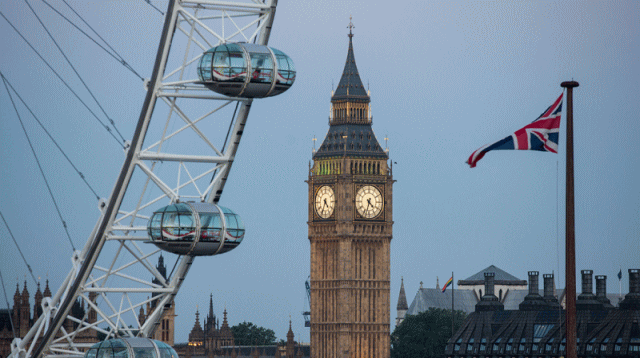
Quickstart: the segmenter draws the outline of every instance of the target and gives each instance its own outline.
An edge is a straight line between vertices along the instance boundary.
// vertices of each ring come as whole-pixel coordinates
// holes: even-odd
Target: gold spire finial
[[[352,22],[352,17],[350,14],[350,21],[348,27],[347,27],[349,30],[350,31],[348,36],[351,37],[353,37],[352,29],[355,28],[355,27]]]

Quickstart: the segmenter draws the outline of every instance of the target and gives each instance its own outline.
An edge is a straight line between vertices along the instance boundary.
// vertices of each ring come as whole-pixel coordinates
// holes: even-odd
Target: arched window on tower
[[[503,292],[501,288],[499,291],[499,301],[502,302],[502,298]]]

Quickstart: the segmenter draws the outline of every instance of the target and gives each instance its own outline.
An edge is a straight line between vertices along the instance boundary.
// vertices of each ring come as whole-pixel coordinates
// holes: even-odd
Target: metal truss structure
[[[11,358],[51,356],[79,357],[92,344],[90,338],[100,332],[108,338],[123,336],[152,337],[164,311],[170,307],[194,260],[193,256],[177,256],[176,265],[167,280],[151,262],[160,250],[148,242],[146,223],[155,209],[177,201],[202,201],[217,203],[223,190],[239,144],[252,102],[246,98],[233,98],[215,94],[198,82],[196,66],[203,52],[224,42],[250,42],[267,45],[274,18],[277,0],[258,1],[170,0],[151,80],[145,82],[147,93],[134,136],[127,150],[125,161],[110,198],[100,202],[101,216],[83,249],[74,253],[72,269],[55,295],[43,301],[42,313],[26,336],[13,340]],[[71,315],[72,304],[78,300],[87,305],[86,316],[79,318]],[[155,307],[142,323],[138,318],[138,311],[145,306]]]

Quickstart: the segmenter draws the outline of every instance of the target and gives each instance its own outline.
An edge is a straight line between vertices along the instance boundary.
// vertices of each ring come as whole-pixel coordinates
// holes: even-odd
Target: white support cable
[[[183,66],[180,66],[168,74],[163,78],[163,81],[168,79],[169,78],[170,78],[178,72],[183,69]],[[199,54],[188,62],[187,61],[186,66],[188,66],[199,59],[202,55],[203,54]]]
[[[234,97],[230,97],[219,95],[205,95],[185,93],[173,93],[167,92],[159,91],[156,93],[157,97],[181,98],[200,99],[217,100],[221,100],[230,101],[228,100],[248,102],[252,100],[247,98]]]
[[[223,15],[209,16],[200,16],[199,18],[201,21],[206,20],[210,20],[221,19],[227,16],[224,13],[229,14],[228,10],[220,10],[223,12]],[[248,17],[252,17],[255,16],[255,13],[260,13],[260,11],[257,11],[257,12],[250,14],[243,13],[239,14],[230,14],[229,16],[236,18]],[[179,20],[182,21],[186,21],[184,20]]]
[[[162,283],[160,284],[166,285],[166,281],[162,276],[155,268],[152,264],[148,262],[148,255],[141,255],[137,253],[127,245],[125,243],[124,247],[130,254],[136,258],[141,265],[145,268],[157,279]],[[130,245],[135,247],[140,253],[142,252],[135,242],[130,242]]]
[[[212,30],[193,15],[185,11],[181,11],[180,14],[181,15],[185,16],[185,18],[189,18],[206,30],[212,35],[216,37],[219,41],[223,42],[226,40],[225,39]],[[196,25],[191,25],[194,26]]]
[[[269,10],[270,6],[262,4],[258,4],[236,3],[219,1],[207,0],[183,0],[182,2],[183,4],[206,5],[210,5],[222,7],[230,9],[238,9],[238,11],[242,10],[247,11],[248,9]]]
[[[191,128],[211,149],[213,149],[218,156],[224,156],[211,142],[202,131],[198,128],[194,122],[190,120],[186,114],[181,110],[179,106],[174,105],[174,110],[183,121],[187,124],[187,128]],[[161,98],[166,102],[168,100],[165,98]]]
[[[263,10],[253,9],[245,9],[241,10],[222,6],[210,5],[195,5],[183,3],[183,8],[188,9],[199,9],[219,11],[227,11],[240,12],[248,14],[259,15],[265,12]]]
[[[147,231],[147,227],[145,226],[125,226],[121,225],[115,226],[116,225],[112,226],[112,231]]]
[[[176,194],[157,176],[141,161],[137,161],[136,163],[149,178],[168,196],[173,202],[178,198]],[[113,229],[116,230],[118,229]]]
[[[196,124],[201,121],[225,107],[233,101],[226,101],[225,103],[202,116],[192,122]],[[185,130],[191,126],[189,125],[185,125],[164,138],[165,141]],[[162,142],[163,141],[159,141],[154,143],[142,151],[147,152],[156,147],[159,147]],[[216,153],[221,156],[223,155],[216,147]],[[164,98],[162,99],[166,102]]]
[[[106,240],[111,241],[117,240],[118,241],[128,240],[129,241],[149,241],[149,237],[147,236],[141,237],[143,236],[131,236],[119,235],[121,236],[108,234],[107,236],[106,234]]]
[[[103,278],[112,276],[116,276],[141,285],[149,286],[149,289],[158,289],[163,286],[154,285],[142,279],[118,272],[113,272],[101,277]],[[83,292],[109,292],[107,291],[101,291],[104,289],[100,287],[92,287],[83,289]],[[162,292],[161,290],[157,292]]]
[[[193,41],[203,52],[213,47],[213,46],[206,47],[206,46],[201,43],[197,40],[192,38],[191,41]],[[187,35],[187,31],[180,26],[176,28],[181,31],[183,34]],[[190,60],[189,64],[193,63],[193,62],[198,59],[203,55],[201,54],[195,58],[191,60]],[[197,32],[197,29],[194,27],[191,29]]]
[[[194,163],[210,163],[217,164],[228,163],[231,159],[227,156],[218,156],[196,155],[187,155],[164,153],[159,153],[141,152],[138,157],[142,161],[165,161],[182,162],[184,161]],[[166,185],[153,173],[148,168],[144,163],[139,161],[137,164],[142,167],[144,166],[143,170],[153,178],[157,178],[161,183],[159,185]],[[173,195],[177,196],[173,191]]]
[[[183,163],[181,160],[178,165],[177,178],[176,187],[175,191],[177,196],[179,197],[180,180],[181,170],[181,168]]]
[[[193,183],[194,188],[195,188],[199,195],[198,197],[201,197],[203,194],[199,189],[195,181],[184,163],[185,162],[181,162],[181,164],[183,167],[188,176],[189,176],[190,180],[189,182]]]
[[[149,220],[150,218],[151,217],[147,215],[133,214],[134,217],[137,218],[145,220]],[[121,210],[117,213],[120,215],[125,215],[130,213]]]
[[[145,209],[150,206],[165,198],[167,198],[167,194],[162,194],[139,208],[141,209]],[[198,180],[212,173],[217,169],[221,168],[224,164],[220,164],[215,167],[208,170],[195,177],[195,180]],[[126,218],[130,217],[134,214],[133,213],[129,213],[115,221],[115,223],[117,223]],[[189,182],[185,183],[184,183],[179,187],[182,188],[191,183]]]

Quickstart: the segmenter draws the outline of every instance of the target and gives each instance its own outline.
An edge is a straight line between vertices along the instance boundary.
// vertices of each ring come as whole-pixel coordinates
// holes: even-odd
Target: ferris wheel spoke
[[[171,107],[187,125],[186,127],[191,129],[211,148],[220,156],[222,156],[222,154],[209,140],[196,125],[193,121],[191,121],[185,113],[181,109],[177,104],[173,103]],[[170,102],[166,98],[162,98],[166,102]]]
[[[190,20],[194,22],[200,26],[204,29],[209,33],[215,37],[221,42],[225,42],[225,39],[219,35],[218,34],[203,23],[195,16],[186,11],[182,10],[179,10],[179,15],[183,16],[188,23]],[[195,26],[195,23],[194,25],[191,26]]]
[[[192,38],[189,40],[193,42],[204,51],[208,50],[209,48],[214,47],[204,38],[201,39],[206,42],[209,47],[207,47],[201,43],[201,42],[196,39]],[[181,25],[177,25],[177,29],[184,34],[184,35],[189,36],[188,30],[184,29]],[[192,26],[192,30],[196,32],[197,34],[201,36],[199,30],[196,29],[198,28],[193,27],[193,22],[188,20],[186,22]],[[188,64],[190,64],[194,62],[200,58],[202,54],[199,54],[194,58],[189,61]]]
[[[192,183],[194,187],[198,193],[199,194],[198,197],[202,197],[203,195],[202,190],[201,192],[197,185],[197,184],[193,177],[187,168],[185,163],[181,163],[182,166],[189,177],[190,181],[189,179],[188,183]],[[178,183],[178,188],[180,187],[180,183]]]
[[[201,76],[204,61],[203,52],[211,56],[218,46],[239,41],[256,42],[256,47],[267,44],[273,20],[276,0],[269,0],[266,5],[256,1],[170,0],[152,76],[145,83],[146,93],[136,130],[114,189],[108,200],[100,200],[101,215],[83,249],[74,253],[72,268],[64,283],[51,299],[42,301],[50,304],[22,342],[17,341],[12,346],[12,358],[39,358],[43,356],[80,356],[99,332],[109,337],[131,336],[150,337],[171,305],[193,263],[195,255],[212,255],[230,249],[223,240],[214,247],[197,250],[198,240],[193,240],[187,254],[162,246],[151,237],[151,224],[159,210],[159,203],[190,205],[222,214],[217,205],[232,166],[253,99],[282,93],[287,87],[273,78],[269,92],[260,93],[246,75],[251,69],[253,52],[243,50],[245,80],[242,90],[254,86],[253,93],[219,91],[216,83]],[[178,254],[175,267],[167,278],[152,262],[161,249]],[[263,48],[264,53],[271,53],[273,66],[269,71],[278,71],[275,52]],[[204,231],[197,215],[193,220],[199,226],[193,230],[198,236]],[[76,302],[87,308],[83,313],[71,309]],[[245,233],[239,217],[237,230]],[[137,310],[146,309],[140,320]],[[226,232],[229,222],[221,228]],[[196,206],[189,200],[200,201]]]

